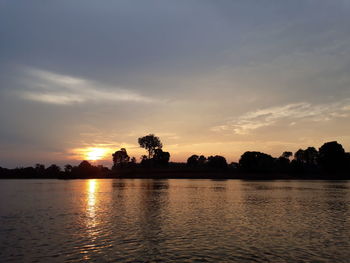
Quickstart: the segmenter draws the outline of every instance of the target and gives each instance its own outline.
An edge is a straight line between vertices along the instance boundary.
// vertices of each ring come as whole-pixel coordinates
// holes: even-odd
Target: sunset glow
[[[333,1],[277,1],[171,1],[141,2],[136,4],[132,1],[108,1],[104,4],[93,1],[55,1],[55,4],[42,6],[40,2],[24,1],[20,4],[5,0],[6,4],[0,8],[2,21],[0,29],[5,40],[0,47],[0,105],[1,109],[0,154],[0,166],[13,168],[32,165],[38,162],[47,165],[79,164],[84,159],[95,165],[113,166],[112,154],[122,148],[126,149],[130,158],[135,157],[138,163],[147,150],[139,147],[138,138],[152,133],[160,137],[165,151],[170,152],[170,162],[186,162],[191,155],[222,155],[230,162],[237,162],[245,151],[260,151],[277,158],[285,151],[294,152],[312,146],[319,148],[327,141],[338,141],[346,150],[350,148],[350,86],[349,70],[350,52],[349,30],[350,26],[350,2],[345,0]],[[29,20],[28,28],[21,25]],[[86,8],[78,8],[80,2]],[[66,14],[63,19],[59,12]]]
[[[108,150],[103,148],[88,148],[85,154],[85,159],[87,160],[94,161],[103,159],[106,155]]]

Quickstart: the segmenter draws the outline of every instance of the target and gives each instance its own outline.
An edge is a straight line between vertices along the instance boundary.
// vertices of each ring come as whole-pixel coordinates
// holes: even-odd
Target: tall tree
[[[156,149],[161,149],[163,145],[162,144],[159,138],[153,134],[149,134],[149,135],[142,137],[141,136],[138,140],[140,147],[145,148],[148,152],[148,159],[150,159],[152,158],[154,154]]]

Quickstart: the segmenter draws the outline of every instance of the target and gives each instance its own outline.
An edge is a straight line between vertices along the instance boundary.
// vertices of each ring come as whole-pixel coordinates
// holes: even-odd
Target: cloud
[[[103,102],[112,101],[116,102],[121,101],[129,102],[148,103],[156,102],[153,98],[147,97],[132,91],[117,87],[113,87],[89,80],[42,70],[30,68],[25,70],[25,75],[21,82],[25,85],[25,89],[22,89],[16,92],[23,99],[28,100],[51,104],[65,105],[74,103],[97,102]]]
[[[288,104],[284,106],[271,107],[249,112],[237,118],[233,119],[222,125],[213,127],[211,130],[217,132],[228,131],[232,131],[236,134],[245,135],[257,129],[275,124],[279,121],[286,120],[290,121],[289,125],[295,125],[298,120],[307,119],[316,122],[328,121],[334,118],[345,118],[350,116],[350,99],[346,99],[335,103],[314,105],[305,102]]]

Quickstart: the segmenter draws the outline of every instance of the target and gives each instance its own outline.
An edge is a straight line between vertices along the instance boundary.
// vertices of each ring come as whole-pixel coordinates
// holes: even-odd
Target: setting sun
[[[94,161],[102,159],[106,154],[107,150],[102,148],[88,148],[85,154],[86,155],[85,157],[87,160]]]

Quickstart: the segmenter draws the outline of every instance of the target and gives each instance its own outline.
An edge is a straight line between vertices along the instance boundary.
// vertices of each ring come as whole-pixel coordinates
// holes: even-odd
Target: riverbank
[[[60,179],[64,180],[83,179],[201,179],[224,180],[232,179],[251,180],[346,180],[350,179],[350,176],[345,174],[313,173],[275,173],[271,172],[257,173],[251,173],[233,170],[224,170],[220,171],[210,170],[191,170],[169,169],[119,169],[121,170],[111,171],[107,173],[91,174],[87,173],[75,174],[71,174],[63,172],[55,175],[37,176],[26,176],[13,174],[10,176],[1,176],[0,179]]]

